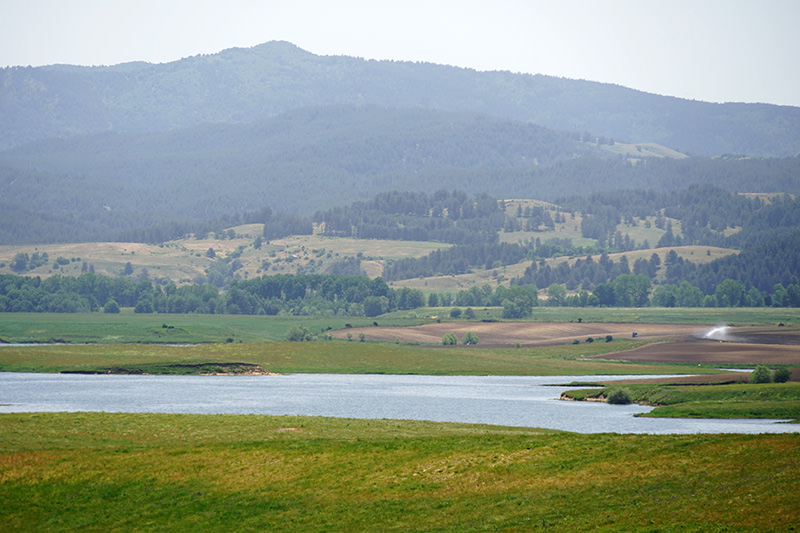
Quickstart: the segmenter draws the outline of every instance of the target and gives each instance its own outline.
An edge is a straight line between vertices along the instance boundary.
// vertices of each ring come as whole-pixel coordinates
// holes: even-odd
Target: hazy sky
[[[766,102],[800,107],[800,0],[493,0],[489,1],[451,0],[358,1],[354,0],[223,0],[0,0],[0,66],[55,64],[103,65],[132,61],[166,62],[202,53],[214,53],[230,47],[247,47],[273,40],[287,40],[317,55],[347,55],[367,58],[424,61],[479,69],[536,73],[614,83],[654,93],[708,101]]]

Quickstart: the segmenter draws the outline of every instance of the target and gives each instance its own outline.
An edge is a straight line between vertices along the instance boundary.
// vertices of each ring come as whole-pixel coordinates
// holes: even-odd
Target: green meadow
[[[650,531],[787,531],[800,527],[800,435],[585,435],[533,429],[422,422],[255,416],[104,414],[96,413],[56,414],[0,414],[0,528],[4,531],[187,531]]]
[[[590,357],[637,346],[643,344],[627,340],[602,343],[526,348],[499,348],[466,347],[444,348],[385,343],[334,340],[310,342],[239,343],[208,344],[183,346],[132,344],[42,345],[0,347],[0,371],[29,372],[91,372],[124,371],[134,373],[179,373],[182,365],[195,365],[203,363],[247,363],[271,372],[434,374],[473,375],[480,374],[529,375],[552,375],[690,373],[716,372],[711,368],[699,368],[695,365],[642,364],[596,360]]]
[[[375,320],[362,317],[294,317],[243,315],[160,314],[135,314],[129,308],[118,314],[92,313],[0,313],[0,340],[13,343],[89,343],[112,344],[138,343],[179,344],[192,343],[261,342],[282,341],[287,331],[295,325],[304,325],[317,335],[329,330],[345,328],[348,323],[354,327],[372,325]],[[412,325],[422,323],[420,319],[405,317],[380,319],[382,325]]]

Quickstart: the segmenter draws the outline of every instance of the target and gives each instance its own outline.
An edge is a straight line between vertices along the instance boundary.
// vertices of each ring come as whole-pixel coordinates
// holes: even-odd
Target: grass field
[[[0,313],[0,340],[15,343],[44,342],[95,343],[115,344],[124,343],[208,343],[282,341],[290,328],[302,324],[316,334],[333,329],[344,328],[348,323],[355,327],[372,325],[377,319],[360,317],[293,317],[242,315],[157,314],[135,314],[129,309],[118,315],[101,313]],[[406,316],[379,318],[381,323],[387,325],[404,325],[421,324],[422,320]]]
[[[590,357],[639,345],[629,341],[531,348],[484,349],[480,347],[443,349],[399,344],[337,341],[320,341],[299,343],[238,343],[177,346],[128,344],[122,345],[98,345],[8,346],[0,348],[0,371],[29,372],[61,372],[65,371],[102,372],[109,370],[150,373],[164,373],[167,366],[207,363],[244,363],[256,365],[271,372],[434,374],[470,375],[547,375],[693,373],[714,372],[713,368],[699,368],[695,365],[642,364],[604,361]]]
[[[710,531],[735,530],[786,531],[800,527],[800,453],[800,435],[585,435],[530,429],[419,422],[251,416],[150,415],[81,413],[0,415],[0,527],[3,531],[128,530],[169,531],[307,531],[499,531]]]
[[[581,389],[565,392],[564,396],[577,400],[584,400],[601,397],[607,397],[614,389],[623,389],[629,396],[633,402],[658,406],[644,416],[653,417],[708,418],[762,418],[800,420],[800,382],[765,384],[734,383],[720,384],[696,383],[683,385],[673,384],[632,384],[614,385],[601,389]]]

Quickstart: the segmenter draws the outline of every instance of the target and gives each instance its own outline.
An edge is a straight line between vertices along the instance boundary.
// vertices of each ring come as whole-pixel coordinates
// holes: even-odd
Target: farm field
[[[271,416],[74,413],[0,414],[0,529],[5,531],[56,530],[193,530],[227,531],[231,528],[278,531],[320,529],[334,531],[412,529],[445,531],[494,530],[717,530],[730,529],[789,530],[800,527],[800,513],[795,496],[800,487],[800,435],[585,435],[540,429],[410,421]],[[211,315],[1,314],[2,338],[65,338],[74,344],[0,346],[0,371],[175,373],[198,370],[225,371],[227,364],[270,372],[579,375],[624,374],[705,374],[708,384],[733,374],[719,374],[719,360],[690,358],[672,362],[637,361],[630,355],[689,344],[717,349],[743,343],[695,340],[697,334],[725,317],[735,338],[768,350],[776,336],[796,360],[797,309],[750,310],[594,309],[536,308],[537,320],[518,322],[433,321],[421,310],[370,319]],[[742,386],[720,400],[717,386],[691,386],[692,401],[659,407],[666,416],[797,416],[797,383]],[[442,331],[479,331],[478,346],[443,347],[369,338],[380,331],[427,332],[438,346]],[[344,339],[310,342],[278,342],[289,327],[300,325]],[[662,384],[637,384],[652,397],[664,398]],[[498,345],[515,338],[521,345],[490,346],[493,336]]]
[[[798,435],[585,435],[533,429],[402,421],[218,415],[154,415],[90,413],[58,414],[0,414],[0,526],[4,531],[87,530],[236,530],[287,531],[424,530],[428,531],[541,530],[563,531],[748,530],[788,531],[800,527]]]

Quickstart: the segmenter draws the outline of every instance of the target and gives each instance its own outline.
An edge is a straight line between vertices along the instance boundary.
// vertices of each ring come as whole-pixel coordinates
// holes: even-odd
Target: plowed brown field
[[[606,359],[646,362],[688,362],[722,364],[775,364],[800,365],[800,328],[732,328],[728,334],[729,341],[723,342],[701,338],[711,328],[694,325],[607,323],[475,322],[448,322],[409,327],[372,327],[341,330],[332,333],[336,338],[346,338],[349,332],[355,339],[363,332],[366,340],[395,341],[440,346],[443,335],[453,332],[460,340],[469,331],[478,336],[480,346],[512,346],[517,344],[527,347],[568,344],[576,340],[583,342],[589,337],[602,341],[608,334],[616,339],[630,338],[635,331],[639,340],[659,340],[664,341],[635,349],[601,356]]]

